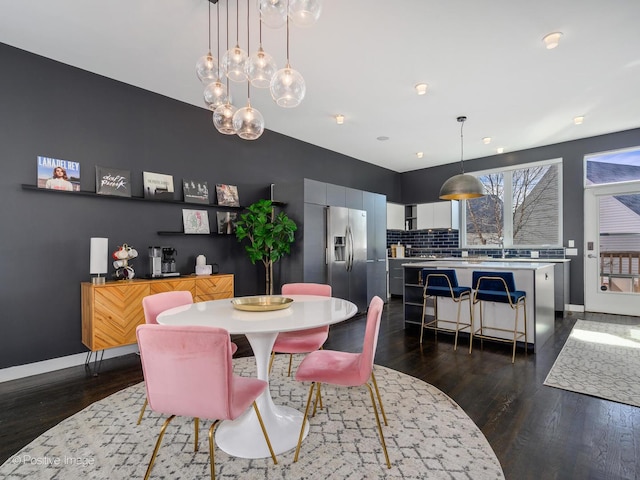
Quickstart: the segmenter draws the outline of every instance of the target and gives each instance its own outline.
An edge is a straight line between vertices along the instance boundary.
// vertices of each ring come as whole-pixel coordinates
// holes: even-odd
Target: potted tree
[[[247,238],[250,243],[244,247],[253,265],[260,260],[265,268],[266,294],[273,295],[273,264],[289,253],[291,245],[294,240],[294,233],[297,229],[297,224],[283,212],[276,214],[272,201],[262,199],[247,207],[248,212],[242,214],[236,224],[236,236],[239,242]]]

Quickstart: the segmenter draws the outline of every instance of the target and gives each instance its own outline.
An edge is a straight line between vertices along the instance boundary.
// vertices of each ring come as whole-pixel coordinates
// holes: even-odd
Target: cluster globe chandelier
[[[239,8],[236,0],[236,42],[234,47],[229,48],[229,0],[226,1],[227,29],[227,49],[220,59],[219,42],[220,27],[219,20],[219,0],[209,0],[209,51],[196,62],[196,75],[204,86],[204,99],[207,106],[213,113],[213,124],[220,133],[227,135],[237,135],[244,139],[254,140],[260,137],[264,130],[264,117],[251,103],[251,87],[259,89],[269,89],[272,98],[280,107],[291,108],[299,105],[305,96],[306,90],[304,79],[299,72],[291,68],[289,50],[289,23],[302,27],[313,25],[319,18],[321,11],[321,0],[254,0],[259,18],[259,42],[257,50],[251,55],[249,36],[250,0],[247,0],[247,50],[242,49],[239,40]],[[276,29],[286,25],[286,67],[279,70],[272,56],[264,50],[262,42],[262,25]],[[247,105],[242,108],[235,107],[232,103],[229,79],[233,82],[247,82]],[[210,17],[211,3],[216,4],[217,10],[218,46],[217,58],[211,54],[211,24]],[[222,79],[226,79],[226,86]]]

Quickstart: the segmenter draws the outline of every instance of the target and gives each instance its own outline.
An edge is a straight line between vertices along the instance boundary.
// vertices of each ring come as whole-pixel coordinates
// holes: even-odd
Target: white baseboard
[[[87,357],[86,353],[71,355],[34,363],[0,369],[0,383],[8,381],[40,374],[84,364]],[[137,344],[114,348],[105,350],[103,359],[113,358],[137,352],[138,348]],[[101,352],[96,352],[99,356]]]
[[[584,305],[579,305],[565,304],[565,311],[573,312],[577,312],[582,313],[585,311]]]

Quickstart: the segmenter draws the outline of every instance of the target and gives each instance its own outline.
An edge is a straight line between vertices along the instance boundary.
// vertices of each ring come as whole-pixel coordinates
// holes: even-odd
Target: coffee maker
[[[177,255],[177,250],[172,247],[162,247],[162,252],[161,271],[164,276],[178,276],[180,272],[176,272],[176,264],[174,256]]]
[[[150,269],[149,274],[151,278],[160,278],[177,276],[181,275],[176,270],[175,256],[178,252],[175,248],[171,247],[149,246],[148,251]]]

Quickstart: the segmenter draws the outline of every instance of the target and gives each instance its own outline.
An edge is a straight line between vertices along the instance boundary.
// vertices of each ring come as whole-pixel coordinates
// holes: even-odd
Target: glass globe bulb
[[[205,85],[207,85],[213,82],[219,77],[218,68],[218,64],[217,60],[211,54],[211,52],[207,52],[209,53],[199,58],[196,64],[196,73],[200,81]]]
[[[270,90],[272,97],[279,107],[292,108],[298,106],[304,98],[306,92],[306,88],[304,80],[301,74],[292,68],[288,63],[286,67],[276,72],[271,81],[270,86]]]
[[[219,132],[226,135],[232,135],[236,133],[233,124],[233,117],[237,110],[235,106],[229,103],[226,103],[216,108],[213,114],[213,121],[214,125]]]
[[[279,28],[285,25],[287,14],[287,4],[285,0],[258,0],[257,3],[260,14],[261,14],[261,22],[271,28]]]
[[[290,0],[288,12],[289,17],[294,24],[300,27],[307,27],[313,25],[319,18],[321,11],[321,0]]]
[[[221,105],[231,100],[228,97],[227,87],[222,83],[221,83],[219,77],[216,81],[205,86],[204,93],[204,100],[209,109],[213,111]]]
[[[235,47],[227,51],[222,58],[221,67],[223,71],[230,80],[237,82],[247,81],[247,76],[245,72],[245,65],[247,58],[247,53],[237,45]]]
[[[239,137],[248,140],[254,140],[260,137],[264,130],[264,119],[261,113],[250,105],[249,101],[246,107],[237,110],[233,116],[233,126]]]
[[[249,57],[245,65],[245,71],[249,80],[254,87],[261,88],[269,88],[271,80],[277,69],[274,59],[260,47],[258,51]]]

